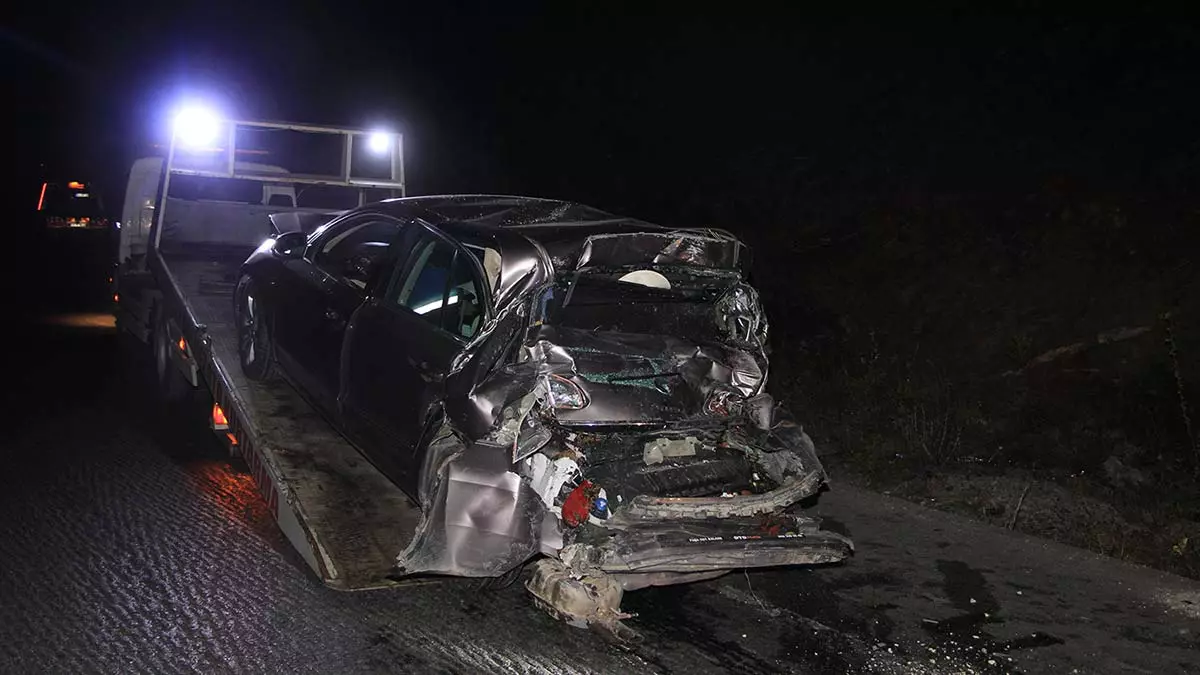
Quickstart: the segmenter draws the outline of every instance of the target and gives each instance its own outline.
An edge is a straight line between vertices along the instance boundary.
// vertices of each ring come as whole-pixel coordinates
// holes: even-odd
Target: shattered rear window
[[[732,237],[710,237],[697,233],[678,232],[674,233],[640,233],[599,235],[588,237],[576,268],[605,267],[619,268],[658,265],[677,265],[728,270],[740,269],[744,262],[745,246]]]

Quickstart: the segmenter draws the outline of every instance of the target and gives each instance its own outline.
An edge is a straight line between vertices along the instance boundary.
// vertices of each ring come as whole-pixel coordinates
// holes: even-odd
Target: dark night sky
[[[668,12],[623,14],[604,2],[605,11],[511,3],[486,9],[461,3],[359,5],[345,2],[309,9],[271,10],[254,3],[211,3],[182,8],[159,3],[121,7],[119,3],[44,4],[1,29],[0,48],[17,127],[16,155],[20,169],[32,176],[42,161],[54,172],[82,171],[120,192],[128,162],[164,132],[164,114],[181,95],[212,96],[237,116],[366,126],[392,121],[406,133],[413,192],[513,191],[572,198],[667,221],[729,218],[714,202],[740,203],[912,189],[954,191],[1029,189],[1055,179],[1132,189],[1191,190],[1197,179],[1200,30],[1177,17],[1089,18],[894,14],[869,20],[790,14]],[[748,219],[770,219],[771,209],[751,210]]]

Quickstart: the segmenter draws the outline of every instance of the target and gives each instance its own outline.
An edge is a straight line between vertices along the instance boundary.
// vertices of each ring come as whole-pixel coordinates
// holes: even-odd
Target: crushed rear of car
[[[559,229],[523,229],[538,254],[519,267],[507,251],[503,263],[511,303],[497,302],[497,316],[464,353],[446,382],[445,417],[429,434],[419,490],[424,516],[416,538],[398,560],[400,571],[500,577],[535,557],[526,586],[541,606],[562,619],[624,637],[632,635],[620,606],[624,591],[712,578],[735,569],[832,563],[845,559],[854,550],[848,538],[824,530],[800,508],[823,488],[827,479],[810,437],[767,392],[767,323],[756,290],[743,280],[749,251],[731,234],[714,230],[673,230],[631,221],[615,226],[586,228],[576,236]],[[520,268],[525,278],[514,291],[511,271]]]

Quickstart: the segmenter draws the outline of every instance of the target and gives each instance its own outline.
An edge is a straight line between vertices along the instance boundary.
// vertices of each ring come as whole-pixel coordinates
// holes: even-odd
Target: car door
[[[402,222],[384,214],[363,213],[352,215],[333,224],[313,239],[303,258],[287,261],[290,288],[282,289],[287,298],[285,313],[277,332],[281,348],[293,361],[289,372],[327,413],[334,416],[338,415],[337,396],[339,386],[342,343],[350,317],[366,297],[369,286],[383,269],[390,269],[387,256],[390,244],[400,231]]]
[[[413,495],[420,463],[415,453],[429,415],[443,395],[445,378],[453,361],[484,322],[488,309],[479,274],[479,264],[465,248],[427,227],[419,226],[397,244],[399,265],[386,287],[360,307],[347,334],[343,363],[342,408],[355,438],[380,469]]]

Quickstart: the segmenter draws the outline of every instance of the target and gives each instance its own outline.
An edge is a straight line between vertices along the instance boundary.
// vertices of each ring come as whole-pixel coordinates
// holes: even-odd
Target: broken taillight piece
[[[562,517],[565,524],[570,527],[578,527],[587,521],[599,492],[599,487],[590,481],[585,479],[567,496],[562,506]]]

